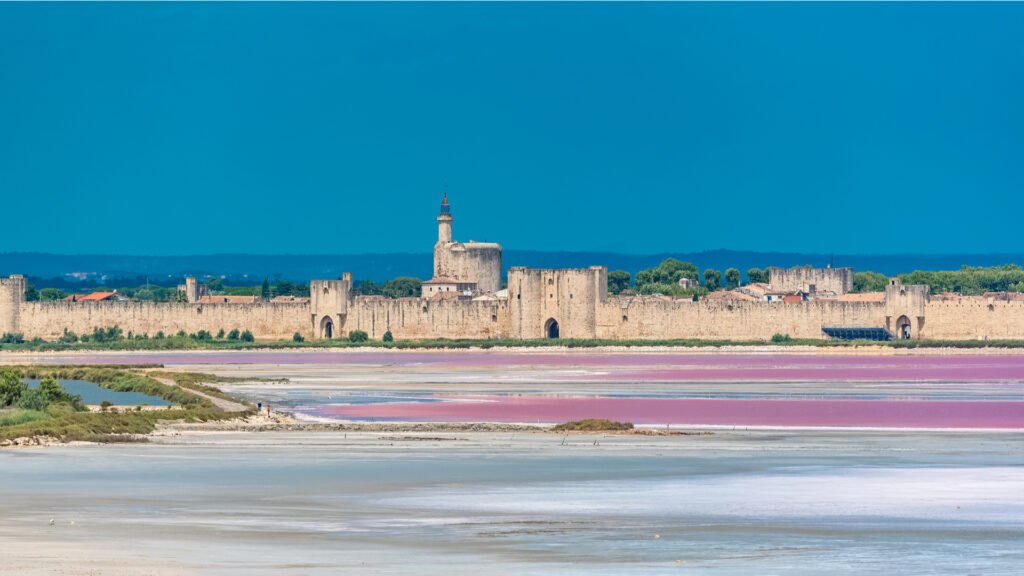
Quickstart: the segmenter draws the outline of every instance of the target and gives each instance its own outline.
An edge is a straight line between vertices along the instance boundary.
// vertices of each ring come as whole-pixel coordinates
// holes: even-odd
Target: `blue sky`
[[[1024,5],[1017,3],[689,4],[408,4],[404,3],[100,4],[0,3],[0,192],[4,206],[2,251],[147,254],[428,252],[436,237],[434,217],[445,186],[452,200],[456,239],[501,241],[507,249],[599,250],[638,253],[722,248],[843,253],[1020,252],[1024,193]]]

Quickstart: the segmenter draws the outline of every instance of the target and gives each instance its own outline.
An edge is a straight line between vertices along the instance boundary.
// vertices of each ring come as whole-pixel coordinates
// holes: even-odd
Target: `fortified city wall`
[[[183,329],[188,334],[204,330],[215,334],[220,330],[249,330],[259,339],[290,339],[296,331],[308,338],[313,336],[308,304],[297,303],[211,304],[140,302],[83,302],[53,301],[49,302],[24,302],[20,304],[19,322],[16,331],[28,338],[38,337],[49,340],[59,338],[65,329],[81,334],[92,332],[93,328],[118,326],[126,333],[155,335],[159,331],[172,335]]]
[[[828,338],[821,328],[886,328],[895,338],[962,339],[1024,339],[1024,302],[968,297],[931,299],[928,286],[902,284],[897,277],[889,281],[882,301],[847,301],[827,298],[793,302],[770,302],[718,299],[693,300],[643,296],[608,297],[605,266],[575,269],[533,269],[519,266],[508,271],[508,293],[494,294],[501,289],[501,245],[452,242],[452,217],[445,197],[439,217],[434,267],[435,278],[451,278],[475,284],[478,291],[430,298],[355,297],[351,273],[338,280],[311,280],[309,303],[197,303],[203,288],[195,278],[187,278],[183,287],[188,303],[93,301],[25,302],[26,279],[17,274],[0,280],[0,333],[20,333],[26,338],[56,339],[67,329],[79,334],[117,325],[126,333],[145,334],[230,330],[249,330],[260,340],[287,339],[296,333],[315,339],[344,337],[354,330],[363,330],[373,339],[380,339],[389,330],[396,339],[596,338],[613,340],[682,339],[765,340],[776,334],[812,339]],[[843,294],[852,288],[853,269],[771,269],[771,286],[779,291],[815,290]]]

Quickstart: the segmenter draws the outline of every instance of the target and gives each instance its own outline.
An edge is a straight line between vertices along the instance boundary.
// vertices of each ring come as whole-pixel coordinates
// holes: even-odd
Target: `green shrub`
[[[0,344],[15,344],[23,341],[23,334],[19,333],[4,333],[0,338]]]
[[[105,411],[113,405],[109,400],[103,400],[100,405],[100,410]]]
[[[227,339],[231,341],[236,341],[240,338],[240,333],[238,329],[233,329],[227,334]]]
[[[18,402],[18,406],[24,410],[43,411],[47,409],[50,404],[50,400],[45,390],[38,388],[26,390],[22,393]]]
[[[5,369],[0,375],[0,407],[8,406],[16,404],[25,390],[27,389],[27,385],[22,382],[19,373],[12,369]]]
[[[771,341],[773,343],[790,343],[793,339],[787,334],[785,335],[777,333],[772,336]]]
[[[158,331],[155,336],[155,339],[161,340],[165,338],[165,335],[163,331]]]
[[[218,339],[224,339],[225,337],[225,331],[224,329],[220,329],[216,337]]]
[[[605,419],[584,419],[582,420],[572,421],[552,427],[552,431],[560,432],[575,431],[591,431],[595,432],[608,431],[616,431],[633,430],[634,424],[627,422],[615,422]]]
[[[295,332],[292,339],[295,342],[303,342],[304,338],[299,332]]]
[[[240,337],[243,342],[254,342],[254,337],[252,332],[247,329],[242,332]]]
[[[393,342],[394,340],[391,330],[385,332],[382,338],[383,343],[384,342]]]
[[[354,330],[349,333],[348,338],[350,342],[356,343],[369,341],[368,335],[365,331],[359,330]]]

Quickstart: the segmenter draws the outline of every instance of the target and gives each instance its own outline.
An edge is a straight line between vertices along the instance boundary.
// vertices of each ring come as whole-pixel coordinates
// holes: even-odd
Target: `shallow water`
[[[431,434],[432,441],[401,434],[196,434],[164,439],[164,445],[73,447],[0,453],[0,493],[18,495],[0,503],[0,532],[9,543],[46,538],[51,544],[101,542],[111,554],[164,557],[209,574],[295,573],[332,574],[342,570],[400,574],[659,574],[683,568],[714,574],[863,574],[1017,574],[1024,556],[1018,540],[1024,528],[1022,433],[952,434],[844,433],[806,432],[721,432],[708,436],[642,437],[561,436],[538,434],[463,435]],[[52,516],[59,527],[45,525]]]
[[[1024,432],[896,430],[887,431],[791,429],[650,437],[597,435],[401,433],[190,433],[153,439],[155,444],[63,447],[0,453],[0,538],[23,564],[0,562],[0,574],[37,564],[33,546],[69,557],[84,550],[103,559],[139,558],[157,574],[172,567],[199,574],[663,574],[678,570],[706,574],[1018,574],[1024,559]],[[921,405],[926,409],[975,409],[985,418],[995,405],[1017,419],[1024,395],[1020,358],[899,359],[767,356],[751,360],[722,355],[578,354],[516,356],[504,366],[505,355],[444,353],[418,354],[217,355],[173,354],[125,357],[242,378],[287,377],[289,382],[253,381],[221,385],[227,392],[311,415],[334,410],[402,411],[464,405],[483,396],[527,403],[526,419],[544,405],[579,407],[591,402],[650,402],[648,413],[675,402],[718,402],[727,407],[770,407],[792,402],[862,402],[866,415]],[[782,379],[664,379],[649,372],[659,366],[686,371],[692,365],[724,375],[751,361],[760,370],[826,371],[827,377]],[[904,377],[850,380],[846,369],[893,370],[907,377],[920,367],[978,367],[971,377],[923,379]],[[813,412],[835,426],[839,416],[819,409]],[[986,366],[1011,377],[989,378]]]
[[[116,391],[101,387],[95,383],[81,380],[57,380],[65,391],[71,394],[80,396],[84,404],[100,404],[105,401],[109,401],[112,405],[121,406],[127,406],[147,404],[153,406],[166,406],[171,403],[162,398],[136,392],[126,392]],[[24,381],[32,388],[38,387],[40,381],[28,379]]]

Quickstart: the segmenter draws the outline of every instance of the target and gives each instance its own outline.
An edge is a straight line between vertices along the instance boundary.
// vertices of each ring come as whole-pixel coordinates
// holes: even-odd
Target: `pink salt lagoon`
[[[308,413],[317,417],[347,420],[376,420],[438,422],[519,422],[556,423],[589,418],[603,418],[643,425],[681,425],[863,427],[902,428],[1024,428],[1024,402],[988,401],[818,400],[562,397],[476,396],[472,397],[447,397],[439,402],[398,402],[323,406]]]
[[[268,375],[287,377],[293,383],[280,389],[258,385],[225,390],[315,419],[451,422],[524,422],[555,423],[585,418],[605,418],[642,425],[805,426],[846,427],[1024,429],[1024,355],[886,356],[765,353],[674,353],[571,350],[519,351],[320,351],[296,352],[188,352],[34,356],[32,361],[91,363],[156,363],[230,375]],[[344,395],[364,397],[344,400]]]

